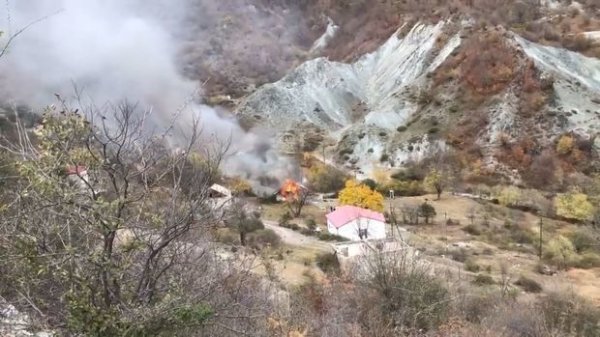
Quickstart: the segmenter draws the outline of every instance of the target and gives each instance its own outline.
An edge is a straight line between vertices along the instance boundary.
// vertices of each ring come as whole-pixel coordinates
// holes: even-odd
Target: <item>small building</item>
[[[231,191],[227,188],[223,186],[217,184],[213,184],[209,189],[208,194],[211,205],[214,209],[226,208],[226,207],[230,206],[233,201],[233,195]]]
[[[368,240],[378,240],[386,238],[386,227],[384,214],[354,206],[342,206],[336,208],[334,211],[326,215],[328,232],[338,235],[353,241]]]

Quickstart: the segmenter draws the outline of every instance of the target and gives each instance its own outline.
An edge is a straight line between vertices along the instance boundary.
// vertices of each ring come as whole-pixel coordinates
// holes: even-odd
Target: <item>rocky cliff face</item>
[[[454,22],[441,21],[436,24],[403,25],[376,51],[364,55],[352,63],[341,63],[319,58],[305,62],[278,82],[262,86],[240,104],[236,114],[249,125],[266,125],[279,131],[280,144],[291,146],[304,143],[316,132],[323,138],[330,138],[332,146],[328,157],[339,164],[368,174],[378,167],[400,167],[404,163],[429,156],[437,151],[453,147],[461,149],[457,142],[477,146],[482,160],[492,169],[502,166],[509,172],[516,165],[504,156],[498,154],[507,143],[514,144],[527,137],[534,138],[529,155],[534,156],[551,146],[558,136],[570,132],[583,139],[591,139],[600,129],[600,60],[561,48],[537,44],[501,27],[478,29],[470,21]],[[481,119],[478,125],[469,125],[474,119]],[[323,154],[325,145],[316,144],[312,150],[321,146]],[[497,50],[478,50],[478,46]]]
[[[360,141],[353,144],[352,155],[365,159],[361,164],[365,165],[372,159],[383,154],[387,149],[388,134],[394,134],[397,128],[407,123],[418,109],[418,104],[410,97],[426,86],[426,75],[435,70],[460,43],[458,32],[441,44],[438,40],[448,26],[443,21],[435,25],[418,24],[412,27],[403,26],[376,51],[365,55],[353,64],[333,62],[325,58],[318,58],[306,62],[279,81],[262,87],[243,101],[238,110],[240,118],[251,120],[252,124],[266,124],[281,131],[280,135],[284,143],[291,132],[298,133],[293,140],[304,141],[298,126],[308,124],[321,130],[339,141],[359,137]]]

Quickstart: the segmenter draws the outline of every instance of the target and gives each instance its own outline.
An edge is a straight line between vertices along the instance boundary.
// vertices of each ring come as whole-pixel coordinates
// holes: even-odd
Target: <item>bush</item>
[[[460,221],[458,220],[454,220],[450,218],[448,218],[446,222],[446,225],[449,226],[460,226]]]
[[[576,256],[575,249],[572,243],[568,239],[561,235],[551,240],[544,248],[543,257],[551,263],[561,268],[567,268],[571,266],[576,260]]]
[[[426,194],[420,181],[394,181],[390,183],[380,187],[378,190],[380,193],[387,194],[389,190],[393,190],[396,196],[418,196]]]
[[[279,225],[283,227],[287,227],[285,225],[289,224],[288,223],[292,218],[291,214],[288,212],[284,212],[286,213],[282,214],[279,220]]]
[[[316,221],[314,219],[310,218],[305,220],[305,225],[306,223],[307,228],[314,231],[317,227]]]
[[[559,194],[556,196],[554,201],[557,215],[566,219],[581,221],[589,220],[593,217],[594,207],[592,203],[588,200],[588,196],[586,194],[574,192],[568,192],[570,193]]]
[[[524,276],[521,276],[515,283],[515,285],[521,287],[524,291],[532,293],[538,293],[542,291],[543,289],[541,285],[536,281],[532,279],[528,278]]]
[[[238,245],[240,242],[240,235],[229,230],[220,230],[215,233],[215,241],[218,242],[229,245]]]
[[[575,143],[575,141],[573,137],[569,135],[563,135],[558,141],[556,147],[556,151],[558,154],[565,155],[569,153],[573,150]]]
[[[475,261],[471,259],[467,259],[464,264],[465,270],[469,271],[470,272],[476,273],[480,271],[480,267]]]
[[[290,229],[294,231],[298,231],[302,228],[300,226],[294,223],[286,223],[279,225],[282,227]]]
[[[269,229],[261,229],[248,234],[247,240],[248,244],[252,247],[259,248],[263,248],[267,246],[275,248],[280,245],[281,239],[273,230]]]
[[[471,224],[462,228],[462,230],[472,235],[478,236],[482,234],[482,232],[480,228],[476,225]]]
[[[533,233],[528,230],[523,228],[519,226],[513,226],[513,227],[510,231],[510,236],[513,241],[520,244],[530,244],[534,242]]]
[[[426,202],[422,204],[421,204],[419,208],[419,215],[424,218],[425,218],[425,223],[428,224],[430,219],[436,216],[436,211],[434,207],[430,204]]]
[[[472,282],[472,283],[477,285],[480,286],[491,285],[495,284],[495,282],[493,278],[489,275],[485,274],[477,274]]]
[[[480,324],[484,318],[491,316],[493,311],[501,299],[495,294],[490,294],[486,292],[481,293],[475,293],[470,296],[466,296],[459,304],[459,308],[467,321],[471,323]]]
[[[449,253],[451,257],[454,261],[460,262],[464,262],[467,260],[468,256],[467,252],[466,250],[461,248],[462,249],[454,250]]]
[[[378,185],[376,181],[372,179],[366,179],[362,181],[361,180],[361,184],[363,184],[367,186],[373,190],[377,190]]]
[[[449,292],[436,277],[432,275],[429,265],[404,251],[390,254],[373,254],[365,257],[359,262],[359,266],[366,269],[364,273],[359,273],[364,288],[374,291],[378,295],[377,302],[383,317],[387,318],[388,322],[398,327],[427,331],[434,329],[446,320],[448,314],[450,299]]]
[[[578,253],[582,253],[589,250],[598,250],[598,243],[596,239],[591,232],[587,229],[579,229],[574,232],[567,235],[573,245],[575,249]]]
[[[305,228],[301,228],[300,231],[300,233],[306,236],[314,236],[316,233],[316,231],[309,229]]]
[[[380,162],[385,162],[389,160],[389,155],[384,153],[385,154],[382,154],[380,158]]]
[[[344,184],[348,177],[345,173],[331,166],[323,164],[316,164],[308,170],[307,179],[308,177],[308,184],[313,191],[326,193],[331,192],[336,192],[343,188]]]
[[[338,274],[340,271],[340,264],[336,253],[325,253],[319,254],[316,258],[316,264],[324,273],[329,274],[333,273],[334,274]]]
[[[399,126],[397,129],[398,132],[403,132],[407,130],[407,127],[405,126]]]
[[[543,315],[548,328],[558,331],[562,331],[572,336],[591,337],[595,337],[600,336],[600,310],[582,299],[571,293],[551,293],[540,300],[539,309]]]
[[[325,241],[333,241],[342,242],[349,241],[349,240],[343,237],[338,235],[325,232],[322,232],[317,235],[318,239]]]
[[[600,267],[600,255],[591,252],[587,252],[580,256],[579,258],[574,265],[578,268],[587,269],[593,268]]]

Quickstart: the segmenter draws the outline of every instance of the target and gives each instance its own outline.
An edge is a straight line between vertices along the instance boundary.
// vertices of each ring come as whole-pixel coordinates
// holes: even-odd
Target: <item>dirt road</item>
[[[325,242],[321,241],[314,237],[306,236],[300,233],[287,228],[281,227],[277,223],[270,221],[264,221],[265,227],[272,230],[281,237],[281,240],[288,245],[305,247],[306,248],[312,248],[325,251],[332,251],[333,249],[330,244]]]

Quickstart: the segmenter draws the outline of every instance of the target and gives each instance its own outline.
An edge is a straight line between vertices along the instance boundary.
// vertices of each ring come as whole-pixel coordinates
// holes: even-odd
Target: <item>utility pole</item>
[[[540,217],[539,228],[540,233],[539,242],[539,258],[540,260],[542,259],[543,241],[542,243],[543,233],[543,218]]]
[[[444,212],[444,230],[445,248],[445,254],[449,253],[448,252],[448,244],[447,227],[447,212]]]

